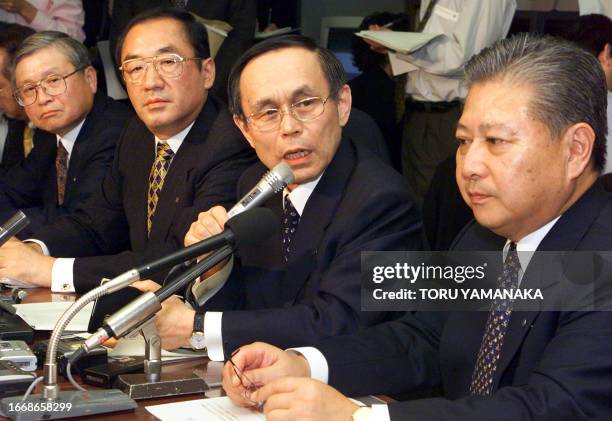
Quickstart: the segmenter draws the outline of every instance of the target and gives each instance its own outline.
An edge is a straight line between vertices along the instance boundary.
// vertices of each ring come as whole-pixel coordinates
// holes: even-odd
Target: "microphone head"
[[[276,234],[279,227],[279,222],[277,217],[270,209],[266,208],[257,207],[238,214],[229,219],[226,223],[226,228],[230,229],[234,236],[234,241],[236,248],[241,249],[242,247],[256,245]]]
[[[294,182],[294,175],[292,170],[290,166],[286,163],[282,161],[269,171],[270,180],[269,178],[270,185],[273,187],[275,193],[277,193],[290,184]]]

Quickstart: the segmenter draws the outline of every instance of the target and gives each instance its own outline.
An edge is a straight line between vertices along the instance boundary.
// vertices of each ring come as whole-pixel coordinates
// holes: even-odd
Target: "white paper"
[[[14,304],[18,315],[35,330],[53,330],[57,322],[62,315],[73,303],[71,302],[46,302],[42,303]],[[87,331],[88,324],[93,307],[93,302],[87,305],[74,317],[65,330],[80,332]]]
[[[436,34],[416,32],[390,31],[361,31],[355,34],[360,37],[374,41],[381,44],[386,47],[393,50],[398,53],[407,54],[415,51],[437,38],[445,36],[444,34]]]
[[[35,284],[33,284],[15,279],[6,277],[2,277],[1,279],[0,277],[0,284],[3,284],[9,287],[30,288],[38,288],[39,286]]]
[[[216,398],[203,399],[151,406],[145,408],[156,417],[163,421],[198,421],[202,420],[221,421],[254,421],[265,420],[265,414],[250,409],[237,406],[232,403],[228,397],[220,397]]]
[[[124,338],[119,340],[114,348],[107,348],[107,352],[108,356],[113,357],[136,356],[144,356],[145,352],[145,342],[141,334],[137,336],[129,339]],[[179,353],[168,351],[162,349],[162,361],[169,361],[175,359],[194,358],[195,355]],[[203,353],[202,353],[201,357],[207,356]]]

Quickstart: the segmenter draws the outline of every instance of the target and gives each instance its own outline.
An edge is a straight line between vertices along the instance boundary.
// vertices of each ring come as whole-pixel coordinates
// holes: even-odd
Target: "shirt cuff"
[[[56,258],[52,268],[51,285],[51,292],[75,292],[73,276],[73,267],[75,258]]]
[[[45,243],[39,240],[35,239],[27,239],[23,241],[25,242],[23,243],[28,243],[28,242],[37,244],[38,245],[39,245],[42,251],[43,255],[48,256],[50,256],[50,252],[48,248]]]
[[[311,378],[318,380],[326,384],[328,383],[328,376],[329,368],[325,356],[317,348],[311,347],[298,347],[286,350],[301,354],[307,361],[310,367]]]
[[[371,420],[382,421],[390,421],[390,415],[387,404],[374,404],[376,405],[372,405]]]
[[[222,334],[222,312],[216,312],[210,311],[205,313],[204,320],[204,327],[205,343],[207,350],[208,358],[213,361],[224,361],[224,356]]]

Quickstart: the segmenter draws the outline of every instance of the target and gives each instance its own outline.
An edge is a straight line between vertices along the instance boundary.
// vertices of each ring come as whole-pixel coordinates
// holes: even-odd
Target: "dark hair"
[[[28,27],[17,24],[11,23],[0,22],[0,48],[6,51],[8,60],[3,69],[0,69],[5,77],[9,80],[11,79],[11,63],[16,52],[21,43],[29,36],[33,34],[35,31]]]
[[[207,32],[203,24],[199,22],[193,14],[182,9],[167,7],[160,7],[147,10],[137,15],[131,19],[119,37],[115,52],[116,63],[121,63],[121,52],[127,33],[135,26],[147,21],[162,19],[166,18],[173,19],[179,22],[183,25],[188,40],[197,56],[203,59],[209,57],[210,53]],[[197,61],[198,66],[201,66],[201,62]]]
[[[591,158],[596,171],[601,172],[605,164],[606,158],[607,113],[607,91],[605,75],[599,62],[594,56],[572,42],[560,38],[530,34],[519,34],[507,39],[500,40],[490,47],[484,49],[467,63],[465,73],[468,86],[481,82],[500,80],[509,82],[518,86],[527,86],[533,90],[530,100],[529,111],[534,118],[546,125],[552,136],[558,139],[569,126],[581,122],[589,124],[595,132],[596,137]]]
[[[353,35],[351,41],[351,47],[353,58],[353,63],[359,70],[363,72],[379,67],[383,66],[388,58],[386,54],[381,54],[373,51],[367,43],[360,37]],[[365,17],[359,26],[358,30],[367,30],[370,25],[384,25],[392,23],[390,29],[398,31],[409,31],[413,26],[411,16],[401,13],[377,12]]]
[[[612,20],[606,16],[598,14],[582,15],[577,18],[575,23],[564,36],[567,39],[576,43],[590,52],[597,57],[604,49],[606,44],[612,43]]]
[[[332,52],[324,48],[320,47],[310,38],[300,35],[288,35],[270,38],[253,46],[243,54],[233,66],[228,79],[228,98],[230,111],[241,118],[245,117],[241,106],[240,79],[242,72],[249,62],[256,58],[269,52],[289,48],[301,48],[316,53],[323,73],[329,85],[331,98],[337,100],[338,94],[341,88],[346,82],[346,76],[342,65]]]

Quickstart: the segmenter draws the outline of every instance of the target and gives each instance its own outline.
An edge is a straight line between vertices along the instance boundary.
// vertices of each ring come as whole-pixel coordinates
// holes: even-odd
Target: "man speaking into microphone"
[[[258,247],[242,248],[214,277],[229,276],[226,284],[215,296],[194,311],[176,298],[168,299],[155,320],[165,349],[191,345],[197,348],[206,347],[211,360],[223,360],[239,346],[256,340],[267,341],[282,347],[305,345],[323,337],[345,334],[382,321],[388,316],[379,312],[361,312],[360,307],[360,259],[362,251],[421,249],[421,220],[414,201],[401,176],[341,132],[351,110],[351,94],[340,63],[328,50],[320,48],[309,38],[294,35],[267,40],[254,46],[243,55],[235,65],[229,79],[229,99],[234,121],[256,152],[260,161],[245,172],[237,185],[240,198],[259,181],[266,170],[284,161],[294,172],[294,182],[262,204],[277,214],[281,222],[281,231]],[[228,217],[225,207],[215,206],[197,216],[185,238],[186,246],[222,232]],[[198,303],[200,287],[213,278],[207,278],[195,283],[191,289]],[[153,290],[158,286],[143,281],[137,287]]]

